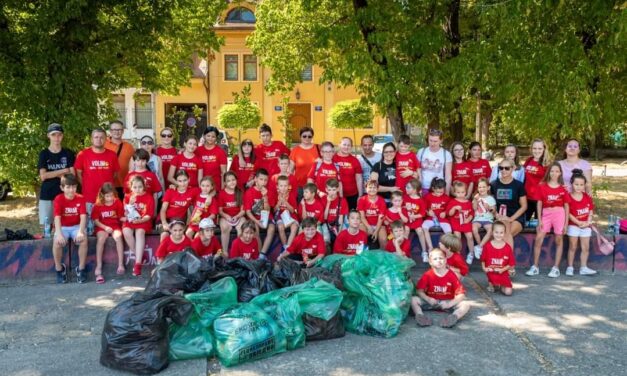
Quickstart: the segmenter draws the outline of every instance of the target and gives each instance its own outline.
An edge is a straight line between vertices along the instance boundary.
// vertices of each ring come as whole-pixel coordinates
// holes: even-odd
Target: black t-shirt
[[[526,192],[523,183],[515,179],[511,182],[507,184],[502,183],[500,179],[498,179],[491,183],[491,192],[495,199],[497,204],[496,207],[497,212],[502,204],[507,205],[507,216],[511,217],[514,213],[520,209],[519,199],[524,196],[526,196]]]
[[[63,148],[60,152],[56,153],[52,152],[47,148],[40,152],[37,170],[44,169],[48,172],[56,171],[71,167],[74,165],[75,159],[75,154],[70,150]],[[40,200],[53,200],[61,192],[60,185],[60,177],[44,180],[41,186],[40,195]]]
[[[373,166],[372,172],[378,173],[378,182],[380,186],[389,187],[394,187],[396,184],[396,163],[394,160],[392,164],[386,164],[382,159]],[[391,192],[384,192],[379,194],[386,200],[390,198]]]

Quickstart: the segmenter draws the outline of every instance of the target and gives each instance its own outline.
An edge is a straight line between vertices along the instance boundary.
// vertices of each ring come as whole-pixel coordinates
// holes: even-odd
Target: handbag
[[[607,255],[611,254],[613,252],[615,243],[611,241],[610,241],[606,238],[599,232],[597,227],[593,225],[594,226],[591,226],[592,231],[596,234],[597,243],[599,250],[602,254]]]

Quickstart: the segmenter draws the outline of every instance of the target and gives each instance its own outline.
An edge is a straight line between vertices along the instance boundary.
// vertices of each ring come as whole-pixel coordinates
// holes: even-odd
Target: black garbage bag
[[[152,294],[136,293],[129,299],[120,303],[109,312],[106,318],[101,340],[101,348],[100,363],[107,367],[137,374],[154,374],[168,367],[169,363],[169,334],[168,318],[178,325],[185,325],[193,310],[192,304],[181,296],[171,295],[158,292]]]
[[[303,283],[315,278],[331,283],[337,288],[342,290],[343,286],[341,274],[341,264],[335,264],[332,268],[328,269],[320,267],[306,268],[302,268],[301,264],[289,259],[285,258],[275,264],[272,273],[273,279],[282,287],[287,287]]]
[[[32,240],[33,236],[32,235],[28,233],[27,229],[22,229],[14,231],[9,229],[5,229],[6,239],[7,241],[24,240]]]
[[[215,268],[214,261],[212,257],[205,259],[197,257],[191,247],[184,250],[185,251],[173,253],[167,256],[163,262],[155,268],[144,292],[151,293],[158,291],[168,293],[175,293],[181,291],[188,293],[195,292],[202,286],[206,279],[208,274]]]
[[[246,260],[242,258],[234,258],[226,261],[224,265],[215,268],[206,278],[211,282],[227,277],[231,277],[235,279],[238,287],[238,302],[247,302],[259,295],[276,289],[280,287],[275,281],[271,274],[272,268],[272,264],[267,260]]]
[[[305,327],[306,337],[307,341],[325,340],[343,337],[345,336],[345,329],[342,317],[340,312],[338,312],[329,320],[324,320],[305,313],[302,317],[302,320]]]

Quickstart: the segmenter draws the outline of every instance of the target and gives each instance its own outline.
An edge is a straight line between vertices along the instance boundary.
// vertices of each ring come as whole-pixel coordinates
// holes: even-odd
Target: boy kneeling
[[[432,325],[432,320],[423,314],[423,311],[428,310],[445,311],[451,313],[440,322],[440,326],[447,328],[451,328],[468,312],[470,307],[468,303],[464,301],[465,297],[465,289],[454,272],[447,268],[445,252],[435,247],[429,254],[429,262],[431,269],[424,273],[416,285],[417,296],[412,297],[412,306],[417,324],[422,327]]]
[[[286,257],[287,257],[296,261],[302,261],[305,267],[311,267],[315,265],[317,261],[323,258],[326,252],[326,248],[322,234],[317,231],[317,220],[311,217],[308,217],[302,220],[302,232],[296,237],[294,241],[276,260],[279,261]]]

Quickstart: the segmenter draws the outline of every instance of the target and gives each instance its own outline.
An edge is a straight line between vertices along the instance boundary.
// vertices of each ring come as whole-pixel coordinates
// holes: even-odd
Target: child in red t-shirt
[[[64,174],[61,179],[61,189],[63,193],[56,196],[53,202],[54,225],[55,231],[53,245],[53,255],[55,267],[57,274],[57,283],[67,283],[68,279],[67,272],[65,264],[61,262],[63,254],[63,249],[71,238],[79,247],[79,264],[76,268],[77,282],[82,283],[86,282],[86,277],[85,266],[87,254],[87,246],[86,227],[87,217],[86,202],[83,196],[76,193],[78,185],[78,181],[74,174]]]
[[[424,259],[428,257],[427,252],[428,249],[426,245],[425,233],[422,227],[426,213],[426,204],[419,194],[421,187],[420,181],[417,179],[411,179],[406,185],[405,189],[406,191],[406,195],[403,199],[409,220],[407,224],[410,231],[414,231],[418,237]]]
[[[318,189],[316,185],[312,183],[307,183],[303,189],[303,198],[300,203],[298,209],[298,214],[301,220],[307,217],[311,217],[315,219],[318,223],[322,223],[324,216],[324,208],[317,195]]]
[[[594,206],[593,200],[585,191],[587,180],[581,169],[574,169],[571,179],[571,186],[573,191],[570,195],[569,216],[569,221],[567,233],[569,241],[568,257],[567,255],[568,266],[565,274],[568,276],[574,276],[574,271],[573,264],[578,243],[581,242],[580,266],[579,275],[595,275],[597,272],[587,266],[590,245],[591,229]]]
[[[290,158],[288,154],[282,154],[278,159],[279,173],[276,174],[270,177],[268,184],[268,190],[272,193],[277,193],[277,184],[279,177],[283,176],[288,179],[288,193],[291,199],[295,202],[297,201],[298,189],[296,178],[293,174],[290,173]]]
[[[286,257],[298,261],[302,261],[306,267],[313,267],[317,262],[323,258],[326,252],[326,248],[322,234],[317,231],[318,224],[314,218],[309,217],[302,220],[302,232],[295,238],[293,243],[283,252],[277,257],[277,262]]]
[[[173,219],[180,219],[187,223],[188,210],[198,194],[198,189],[189,187],[189,177],[186,171],[182,170],[178,170],[175,175],[176,188],[169,188],[165,193],[162,201],[162,205],[160,211],[160,218],[162,230],[160,241],[164,240],[169,234],[169,222]]]
[[[369,235],[371,241],[374,242],[378,241],[380,249],[384,249],[387,242],[387,236],[385,228],[383,226],[383,219],[387,210],[386,204],[383,198],[378,195],[378,183],[374,180],[369,180],[366,185],[366,194],[358,199],[357,205],[357,209],[360,213],[361,217],[361,229]]]
[[[515,258],[511,246],[504,240],[506,228],[502,222],[496,221],[493,226],[492,236],[492,240],[485,244],[481,257],[482,268],[486,274],[488,281],[487,291],[494,292],[496,288],[500,288],[502,293],[507,296],[511,295],[513,291],[510,276],[510,271],[514,269],[515,265]]]
[[[429,231],[431,228],[439,226],[444,233],[451,233],[452,231],[448,218],[446,216],[446,206],[450,200],[449,196],[445,194],[446,183],[444,179],[434,178],[431,183],[429,193],[425,195],[424,199],[426,206],[426,212],[427,216],[422,225],[423,230],[425,233],[426,246],[430,251],[433,247]],[[428,254],[423,252],[422,256],[424,264],[428,262]]]
[[[451,227],[455,235],[461,239],[462,233],[466,239],[468,251],[466,261],[469,265],[471,264],[474,256],[474,241],[472,229],[472,220],[474,217],[474,212],[471,201],[467,199],[467,188],[465,183],[457,181],[453,183],[453,192],[454,198],[448,202],[446,209],[446,213],[451,222]]]
[[[212,176],[205,176],[201,179],[200,186],[200,192],[193,201],[192,206],[192,212],[190,216],[188,227],[186,231],[186,236],[193,240],[195,234],[199,231],[198,225],[202,219],[209,218],[215,223],[219,211],[214,182]]]
[[[423,327],[432,325],[432,320],[428,317],[424,315],[423,311],[428,310],[445,311],[451,313],[440,322],[441,327],[449,328],[453,327],[470,309],[470,305],[465,301],[465,290],[462,284],[453,271],[447,268],[445,252],[435,247],[429,254],[429,262],[431,269],[424,273],[416,285],[416,292],[417,296],[412,297],[411,305],[415,315],[415,319],[418,325]]]
[[[199,222],[199,231],[196,236],[192,241],[191,246],[197,256],[207,258],[213,255],[219,257],[223,255],[223,249],[219,241],[214,235],[215,224],[209,217],[204,219]]]
[[[386,251],[410,258],[411,258],[411,251],[410,249],[411,245],[406,233],[406,228],[403,222],[398,219],[390,224],[391,232],[393,238],[387,242],[385,249]],[[396,191],[392,193],[396,193]]]
[[[537,203],[537,212],[540,219],[538,222],[536,239],[534,245],[534,259],[533,264],[526,273],[527,276],[533,276],[539,274],[539,260],[542,249],[543,241],[547,233],[553,229],[555,240],[555,263],[548,275],[550,278],[556,278],[560,276],[559,265],[561,261],[563,249],[563,236],[568,224],[568,219],[570,196],[564,184],[562,169],[559,163],[555,162],[549,166],[542,182],[539,186],[540,199]]]
[[[406,224],[409,222],[409,216],[404,206],[403,199],[403,193],[400,191],[395,191],[391,193],[390,198],[391,207],[386,209],[384,219],[384,223],[388,236],[387,240],[392,239],[392,235],[391,224],[396,221],[401,221],[405,227],[406,235],[405,237],[407,238],[409,233],[409,229]]]
[[[262,243],[259,234],[261,229],[266,229],[266,236],[260,251],[260,256],[265,257],[273,238],[275,230],[275,226],[270,217],[270,212],[271,206],[267,187],[268,181],[268,172],[263,168],[256,170],[255,177],[255,184],[244,193],[244,207],[247,217],[256,227],[256,233],[259,243]],[[262,214],[264,220],[262,223]]]
[[[395,160],[396,162],[396,186],[404,192],[406,192],[407,183],[413,179],[418,179],[420,175],[420,170],[421,166],[415,153],[411,152],[411,141],[409,135],[402,135],[399,137],[398,150]]]
[[[353,210],[348,215],[348,228],[340,231],[333,245],[333,253],[338,254],[352,255],[359,254],[368,248],[368,236],[366,232],[360,229],[361,216],[359,212]]]
[[[316,184],[319,196],[326,194],[326,181],[332,178],[340,180],[340,174],[339,167],[333,162],[334,150],[334,145],[328,141],[321,144],[320,149],[322,159],[313,164],[307,176],[307,182]],[[343,196],[342,185],[340,181],[340,189],[339,187],[340,196]]]
[[[237,229],[237,234],[241,234],[241,227],[245,221],[246,212],[243,208],[243,194],[238,185],[237,174],[232,171],[227,171],[224,175],[224,179],[225,183],[222,191],[218,195],[218,201],[219,221],[221,237],[222,250],[229,250],[230,234],[233,228]]]
[[[154,211],[154,201],[153,196],[145,191],[145,184],[144,179],[140,176],[135,176],[130,181],[131,194],[124,198],[126,220],[123,224],[123,233],[130,250],[135,256],[135,263],[133,269],[133,276],[141,276],[141,271],[145,242],[145,234],[151,231],[152,227],[152,219]]]
[[[329,243],[333,243],[339,233],[344,227],[345,218],[348,213],[348,201],[343,197],[339,197],[339,181],[336,179],[329,179],[326,184],[327,195],[321,198],[321,203],[324,208],[323,220],[322,227],[325,238],[325,242]]]
[[[172,161],[167,176],[167,181],[171,184],[170,189],[178,186],[175,175],[177,171],[182,170],[187,172],[189,179],[189,185],[192,187],[198,187],[203,175],[203,163],[201,158],[197,155],[195,153],[198,143],[197,138],[193,135],[191,135],[186,138],[183,151],[175,156]]]
[[[295,195],[292,195],[289,189],[289,180],[288,176],[280,175],[276,182],[276,198],[274,206],[274,219],[278,229],[279,237],[284,249],[286,249],[294,240],[298,232],[299,225],[296,219],[296,209],[297,207]],[[286,227],[289,227],[290,231],[289,238],[286,233]]]
[[[179,219],[175,219],[170,222],[170,235],[160,242],[155,255],[157,259],[157,263],[160,264],[169,254],[183,251],[184,249],[192,247],[192,243],[190,239],[184,235],[185,227],[185,223]]]
[[[124,215],[124,206],[121,201],[117,198],[116,190],[111,183],[105,183],[100,189],[96,202],[92,210],[91,217],[95,225],[95,231],[97,239],[96,248],[96,267],[95,269],[96,283],[101,284],[105,282],[104,276],[102,274],[102,258],[105,245],[107,239],[110,235],[115,241],[118,258],[117,274],[122,276],[125,272],[123,253],[124,249],[122,230],[122,221],[125,220]]]
[[[463,259],[460,254],[462,248],[462,244],[461,240],[453,234],[443,234],[440,238],[438,247],[446,253],[448,268],[454,272],[462,282],[464,277],[469,273],[469,266]]]
[[[228,258],[242,258],[248,260],[255,260],[259,258],[259,242],[256,236],[256,231],[257,227],[255,223],[251,221],[245,221],[242,226],[242,230],[241,235],[234,240],[228,253]]]
[[[162,191],[161,184],[156,174],[147,168],[147,164],[150,158],[149,153],[143,149],[137,149],[133,155],[134,170],[128,173],[124,181],[124,191],[125,195],[130,194],[130,189],[129,182],[133,176],[139,175],[143,177],[146,183],[146,191],[154,196],[156,202],[158,193]]]

